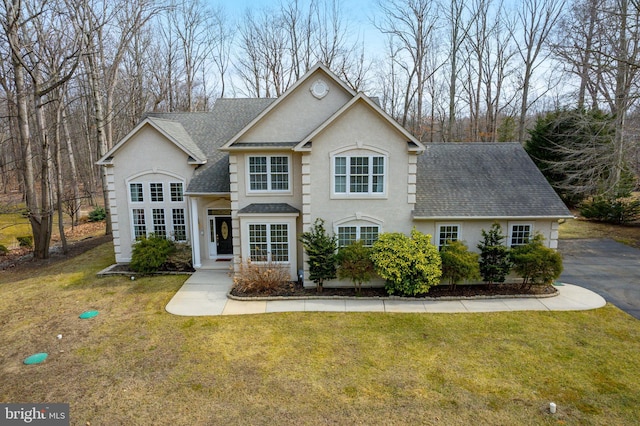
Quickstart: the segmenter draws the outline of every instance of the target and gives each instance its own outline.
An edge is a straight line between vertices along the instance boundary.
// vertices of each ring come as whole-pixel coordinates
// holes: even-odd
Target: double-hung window
[[[132,210],[133,227],[134,233],[134,238],[137,239],[144,237],[146,237],[146,227],[145,210],[137,208]]]
[[[250,156],[248,161],[249,179],[249,191],[289,191],[289,156]]]
[[[383,194],[385,191],[385,157],[381,156],[334,156],[334,171],[333,175],[334,193],[339,194]]]
[[[445,246],[450,242],[458,241],[460,237],[460,229],[459,225],[453,224],[446,224],[442,225],[439,225],[438,240],[438,248],[440,249]]]
[[[374,242],[378,239],[379,231],[379,226],[355,226],[351,225],[349,226],[340,226],[337,228],[338,244],[339,247],[347,246],[356,241],[361,240],[365,246],[372,246]]]
[[[175,241],[187,241],[186,230],[185,210],[182,208],[173,208],[172,211],[173,233],[173,237]]]
[[[289,230],[287,224],[275,224],[249,224],[249,236],[250,256],[252,261],[262,261],[285,262],[289,262]]]

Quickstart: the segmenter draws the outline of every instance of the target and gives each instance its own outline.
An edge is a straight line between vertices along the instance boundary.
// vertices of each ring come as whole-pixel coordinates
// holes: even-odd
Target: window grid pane
[[[338,246],[341,247],[347,246],[351,244],[357,240],[357,228],[354,226],[344,226],[342,227],[338,227]]]
[[[288,158],[285,156],[275,156],[270,158],[271,190],[289,190],[288,179],[289,172],[288,169]]]
[[[456,225],[448,225],[444,226],[440,226],[439,237],[439,247],[446,246],[448,241],[450,242],[457,241],[459,237],[458,232],[459,234],[459,227]]]
[[[267,249],[268,245],[267,238],[267,224],[249,224],[249,234],[250,256],[251,261],[267,261]]]
[[[158,236],[166,237],[166,231],[165,214],[164,209],[153,209],[152,212],[153,222],[154,234]]]
[[[186,234],[186,225],[184,209],[172,209],[173,229],[173,237],[175,241],[187,241]]]
[[[142,202],[144,201],[143,194],[143,187],[142,183],[131,183],[130,186],[130,193],[131,201],[134,202]]]
[[[523,245],[528,244],[531,233],[531,225],[512,225],[512,232],[511,245],[514,246]]]
[[[369,192],[369,157],[350,157],[350,193],[364,193]]]
[[[154,202],[162,202],[164,201],[163,196],[163,184],[161,183],[150,183],[150,187],[151,201]]]
[[[360,229],[360,239],[365,246],[372,246],[374,242],[378,239],[379,229],[377,226],[361,226]]]
[[[275,262],[289,262],[288,243],[288,226],[285,224],[272,224],[270,226],[271,260]]]
[[[146,228],[145,213],[144,209],[133,209],[132,212],[133,220],[134,236],[135,240],[146,236]]]
[[[346,193],[346,177],[347,173],[346,164],[346,157],[335,157],[335,165],[334,169],[335,173],[334,182],[335,187],[334,189],[336,193]]]
[[[373,157],[372,166],[372,193],[384,193],[384,157]]]
[[[268,190],[267,158],[268,157],[249,157],[249,167],[250,189],[253,190]]]
[[[181,202],[184,200],[183,193],[183,184],[181,183],[177,183],[173,182],[175,183],[170,183],[170,187],[171,199],[172,202]]]

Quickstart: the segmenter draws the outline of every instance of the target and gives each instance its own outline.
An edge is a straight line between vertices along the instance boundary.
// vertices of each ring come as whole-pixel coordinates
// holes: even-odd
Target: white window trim
[[[149,203],[153,203],[153,204],[157,205],[161,203],[166,203],[167,197],[166,199],[165,188],[165,183],[167,182],[159,181],[151,181],[148,183],[149,193]],[[153,201],[152,196],[152,190],[151,189],[152,185],[159,185],[157,184],[161,185],[162,190],[160,193],[162,197],[162,201]]]
[[[333,229],[334,235],[338,236],[338,231],[340,227],[356,227],[356,241],[361,239],[360,237],[361,227],[378,227],[378,236],[383,233],[383,221],[373,217],[357,213],[357,214],[338,220],[333,223]]]
[[[439,222],[440,223],[436,223],[436,226],[435,245],[439,248],[437,249],[441,249],[443,245],[440,244],[440,239],[441,229],[442,227],[451,226],[457,226],[458,230],[458,236],[457,241],[462,241],[462,225],[461,223],[457,223]]]
[[[508,238],[506,243],[507,247],[509,247],[520,246],[524,244],[518,244],[516,245],[512,244],[513,232],[513,227],[516,226],[528,225],[530,227],[529,238],[531,238],[535,235],[534,224],[533,222],[509,222],[508,225]]]
[[[292,166],[291,155],[287,154],[251,154],[246,156],[245,164],[246,170],[246,191],[248,195],[254,195],[258,194],[262,195],[267,194],[275,194],[279,195],[286,194],[292,194],[293,189],[292,176]],[[265,157],[267,160],[267,190],[255,190],[251,189],[250,158]],[[287,168],[288,190],[276,190],[272,189],[271,170],[271,157],[283,157],[287,159]]]
[[[289,223],[285,222],[270,222],[272,221],[264,222],[257,221],[253,222],[247,222],[245,225],[245,229],[247,237],[247,255],[250,260],[251,255],[251,244],[250,225],[266,225],[267,229],[267,261],[271,261],[271,226],[276,225],[284,225],[287,230],[287,261],[273,261],[275,263],[285,265],[290,265],[292,261],[292,255],[291,250],[292,242],[291,227]],[[258,261],[251,260],[252,263],[261,264],[267,263],[266,262]]]
[[[331,198],[338,199],[353,199],[362,198],[366,199],[377,198],[387,198],[387,192],[389,172],[389,159],[387,155],[380,153],[370,153],[364,154],[352,153],[350,154],[342,153],[331,155]],[[350,159],[357,157],[365,157],[369,159],[369,192],[350,192],[350,175],[349,171],[350,167]],[[346,166],[347,170],[346,179],[346,192],[336,192],[335,183],[336,174],[335,163],[335,159],[341,157],[346,158]],[[383,180],[383,192],[372,192],[373,178],[373,157],[383,158],[384,165]]]
[[[168,189],[169,195],[168,202],[174,204],[176,204],[185,203],[185,194],[184,196],[185,188],[185,182],[183,181],[174,181],[176,180],[167,182]],[[182,201],[173,201],[173,199],[171,189],[171,185],[173,184],[181,184],[182,186]]]
[[[336,236],[339,236],[339,229],[347,227],[356,227],[356,237],[355,241],[362,241],[361,232],[361,227],[374,227],[378,229],[378,238],[382,232],[380,224],[370,223],[359,223],[355,224],[351,223],[344,223],[337,226],[334,232]]]
[[[144,184],[143,182],[133,181],[129,181],[131,182],[127,182],[127,187],[128,201],[130,204],[137,205],[143,205],[145,202],[145,197]],[[141,186],[142,196],[142,201],[133,201],[132,198],[131,185],[139,185]]]
[[[166,238],[174,241],[181,242],[189,241],[189,231],[188,212],[186,206],[177,206],[159,205],[141,206],[134,206],[129,209],[130,222],[130,226],[132,241],[136,241],[134,218],[133,210],[144,210],[145,222],[146,236],[156,233],[153,212],[155,209],[164,211],[164,225],[166,233]],[[185,232],[185,240],[176,240],[174,237],[175,226],[173,218],[173,209],[183,209]]]

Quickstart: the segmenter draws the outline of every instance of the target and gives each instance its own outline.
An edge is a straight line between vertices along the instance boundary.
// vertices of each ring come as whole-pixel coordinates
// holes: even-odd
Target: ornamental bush
[[[273,261],[261,262],[252,262],[250,259],[245,262],[241,262],[238,267],[237,271],[233,273],[233,278],[234,288],[241,293],[269,293],[278,289],[282,284],[292,281],[288,267],[282,264]]]
[[[0,256],[3,256],[8,254],[9,253],[9,249],[5,246],[1,244],[0,245]]]
[[[360,293],[363,283],[369,282],[375,273],[375,269],[373,263],[370,258],[370,248],[365,246],[362,241],[357,241],[347,246],[340,248],[336,257],[338,266],[337,271],[338,278],[343,279],[349,279],[354,285],[356,292]]]
[[[385,288],[389,294],[396,294],[412,296],[427,293],[431,287],[440,283],[441,272],[441,259],[437,248],[431,243],[431,235],[426,235],[414,229],[409,237],[401,233],[383,233],[373,245],[371,252],[371,259],[375,267],[376,273],[386,280]]]
[[[441,249],[440,254],[442,261],[442,272],[443,278],[447,279],[452,288],[461,281],[465,280],[480,279],[479,262],[479,255],[469,251],[467,246],[462,241],[449,242]]]
[[[562,258],[560,254],[555,250],[544,246],[543,242],[543,238],[540,234],[536,234],[529,243],[512,249],[510,255],[513,265],[514,271],[523,277],[523,286],[551,284],[553,280],[557,279],[563,271]]]
[[[88,215],[88,221],[91,222],[98,222],[104,220],[106,217],[106,210],[102,207],[99,206],[94,208]]]
[[[164,237],[152,234],[147,237],[143,237],[134,243],[132,253],[132,258],[129,266],[131,270],[141,273],[148,273],[157,272],[170,256],[176,249],[174,243]]]

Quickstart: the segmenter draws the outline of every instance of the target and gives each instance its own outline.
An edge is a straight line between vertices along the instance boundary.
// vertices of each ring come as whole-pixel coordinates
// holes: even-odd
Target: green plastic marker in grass
[[[79,318],[82,319],[87,319],[92,318],[98,315],[100,313],[96,310],[89,310],[91,311],[86,311],[81,314],[80,314]]]
[[[37,364],[42,362],[47,358],[48,354],[46,353],[37,353],[28,357],[24,360],[24,364],[28,365]]]

